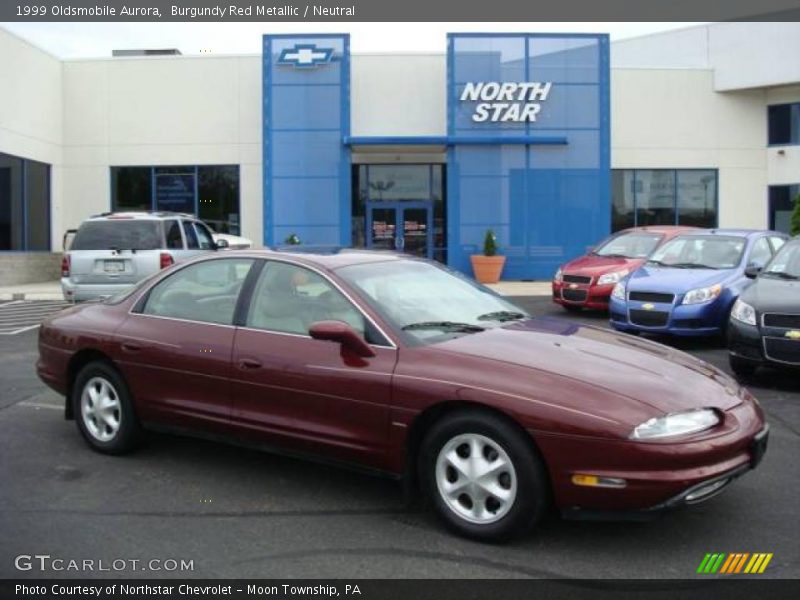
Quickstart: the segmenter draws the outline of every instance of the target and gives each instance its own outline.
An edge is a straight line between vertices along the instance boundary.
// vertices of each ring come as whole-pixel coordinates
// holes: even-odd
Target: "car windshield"
[[[528,313],[488,289],[473,282],[460,275],[445,268],[421,261],[404,260],[371,263],[347,266],[337,270],[341,277],[358,290],[367,301],[389,322],[398,330],[418,341],[429,343],[441,341],[455,336],[473,334],[506,322],[528,318]]]
[[[615,236],[610,238],[597,247],[591,254],[606,257],[641,258],[649,256],[659,243],[664,235],[654,233],[632,232]]]
[[[138,220],[126,219],[110,220],[85,221],[79,228],[69,250],[106,250],[110,249],[125,250],[152,250],[160,248],[162,244],[158,220]]]
[[[681,268],[727,269],[734,268],[740,264],[747,240],[743,237],[711,235],[703,236],[694,235],[690,236],[680,236],[668,242],[655,251],[648,262],[666,267]]]
[[[764,276],[796,280],[800,278],[800,242],[785,244],[763,271]]]

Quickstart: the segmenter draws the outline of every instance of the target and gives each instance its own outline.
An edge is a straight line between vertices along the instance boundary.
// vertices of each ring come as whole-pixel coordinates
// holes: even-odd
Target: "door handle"
[[[262,363],[256,359],[248,358],[243,358],[239,360],[239,367],[242,369],[257,369],[262,367]]]
[[[123,342],[121,345],[122,350],[127,352],[134,353],[138,352],[142,350],[142,346],[138,344],[129,342]]]

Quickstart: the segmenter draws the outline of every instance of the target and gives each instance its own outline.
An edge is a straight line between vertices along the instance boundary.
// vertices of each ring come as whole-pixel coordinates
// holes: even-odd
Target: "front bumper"
[[[786,339],[785,334],[787,330],[778,328],[765,328],[744,323],[735,319],[731,319],[728,326],[728,344],[730,355],[741,361],[746,361],[756,366],[766,365],[784,369],[800,369],[800,341],[794,341]],[[796,346],[797,350],[793,353],[781,354],[777,356],[769,354],[768,349],[776,340],[778,344]]]
[[[61,278],[61,286],[64,299],[70,302],[81,302],[103,298],[110,297],[125,291],[137,284],[133,283],[113,284],[76,284],[72,282],[67,278]]]
[[[552,281],[552,296],[553,302],[568,307],[572,306],[584,308],[592,310],[600,310],[604,311],[608,310],[610,296],[615,284],[599,285],[595,283],[569,283]]]
[[[645,332],[689,337],[717,335],[724,331],[728,312],[728,307],[724,298],[720,297],[710,302],[692,305],[642,302],[630,300],[621,300],[612,297],[609,304],[610,322],[613,328],[622,331]]]
[[[641,517],[667,509],[699,503],[718,494],[739,476],[758,466],[766,451],[768,428],[759,409],[752,398],[748,399],[724,413],[723,422],[710,432],[689,436],[683,441],[657,442],[636,442],[624,440],[591,439],[536,433],[536,440],[546,460],[553,484],[555,502],[564,514],[586,518],[586,515],[609,513],[615,519],[630,513]],[[622,487],[608,487],[577,485],[572,481],[573,474],[584,474],[625,481]]]

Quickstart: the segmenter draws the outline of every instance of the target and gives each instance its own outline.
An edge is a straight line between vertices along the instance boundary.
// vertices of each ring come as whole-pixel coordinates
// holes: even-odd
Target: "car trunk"
[[[160,250],[112,250],[102,250],[70,251],[70,278],[73,283],[80,284],[112,284],[134,283],[159,270],[160,266]]]

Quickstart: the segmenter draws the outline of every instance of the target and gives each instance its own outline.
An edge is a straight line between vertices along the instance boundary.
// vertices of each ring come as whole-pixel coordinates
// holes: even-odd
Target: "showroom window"
[[[778,185],[769,187],[769,221],[770,229],[789,234],[791,227],[790,223],[793,210],[796,202],[800,201],[800,184],[794,185]]]
[[[239,198],[240,182],[239,167],[235,165],[193,166],[136,167],[124,166],[111,168],[112,211],[160,210],[195,214],[216,232],[240,235],[240,215]]]
[[[717,171],[708,169],[636,169],[636,170],[612,170],[612,228],[615,232],[629,227],[653,225],[683,225],[701,227],[715,227],[717,223]]]
[[[768,145],[791,145],[800,144],[800,102],[796,103],[768,106]]]
[[[50,165],[0,153],[0,251],[50,251]]]

